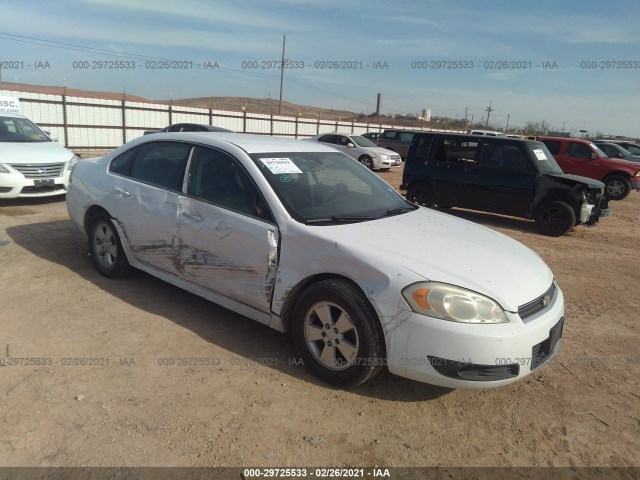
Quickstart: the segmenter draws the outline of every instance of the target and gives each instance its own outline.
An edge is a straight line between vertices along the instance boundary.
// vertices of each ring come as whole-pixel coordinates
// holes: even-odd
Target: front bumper
[[[389,372],[411,379],[444,387],[473,389],[498,387],[512,383],[526,376],[555,355],[559,349],[564,317],[564,296],[558,288],[552,301],[546,308],[523,321],[518,314],[507,312],[509,323],[490,325],[465,324],[447,321],[410,312],[397,315],[385,333],[387,344],[387,359]]]
[[[630,182],[631,182],[631,188],[636,190],[640,190],[640,178],[637,177],[633,177]]]
[[[46,197],[66,194],[68,187],[69,173],[65,165],[62,176],[56,177],[32,179],[34,178],[27,178],[19,172],[4,173],[0,173],[0,199],[37,197]]]

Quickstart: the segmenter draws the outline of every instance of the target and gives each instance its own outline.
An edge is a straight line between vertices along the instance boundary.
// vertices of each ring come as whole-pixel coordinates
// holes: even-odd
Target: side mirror
[[[59,137],[56,135],[52,134],[48,131],[44,131],[44,132],[52,141],[57,142],[59,141]]]
[[[617,157],[622,159],[626,157],[625,156],[623,153],[619,152],[617,155]]]
[[[354,144],[350,142],[350,143],[347,144],[348,147],[355,148],[355,145]]]
[[[590,157],[591,160],[595,160],[597,157],[595,152],[591,152]]]

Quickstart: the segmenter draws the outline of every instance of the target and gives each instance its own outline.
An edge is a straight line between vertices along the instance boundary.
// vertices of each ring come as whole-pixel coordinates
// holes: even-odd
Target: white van
[[[22,197],[42,197],[66,194],[68,186],[70,172],[78,159],[73,153],[52,140],[48,135],[26,117],[15,113],[5,112],[0,112],[0,199]]]

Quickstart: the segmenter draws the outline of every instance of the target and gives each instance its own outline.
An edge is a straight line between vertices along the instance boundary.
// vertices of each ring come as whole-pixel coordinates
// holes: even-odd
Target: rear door
[[[442,135],[436,137],[432,147],[433,152],[429,160],[428,170],[433,177],[433,186],[437,205],[448,206],[473,207],[475,201],[468,188],[469,182],[474,180],[477,160],[478,143],[458,136]]]
[[[487,137],[482,142],[482,150],[481,159],[477,166],[475,181],[469,187],[475,207],[470,205],[469,208],[475,208],[485,211],[523,216],[527,213],[534,194],[536,175],[531,166],[527,151],[522,145],[502,142],[496,142]]]
[[[182,186],[185,169],[192,147],[189,143],[159,141],[148,143],[128,151],[113,160],[110,165],[110,173],[114,175],[109,200],[109,211],[118,223],[123,234],[123,238],[135,259],[162,270],[172,273],[176,273],[175,256],[175,232],[178,200]]]
[[[196,146],[190,164],[185,195],[180,196],[178,203],[177,230],[178,254],[177,268],[180,276],[212,291],[243,303],[265,313],[270,312],[271,294],[275,280],[279,234],[277,227],[260,192],[240,162],[228,153],[214,148]]]

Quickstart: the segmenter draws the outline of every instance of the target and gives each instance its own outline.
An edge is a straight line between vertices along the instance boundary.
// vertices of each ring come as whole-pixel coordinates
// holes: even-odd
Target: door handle
[[[116,187],[115,189],[114,187],[114,192],[119,195],[123,197],[129,197],[130,195],[130,193],[125,189]]]
[[[182,214],[183,215],[195,221],[199,221],[198,222],[205,220],[204,219],[201,215],[187,211],[183,211]]]

